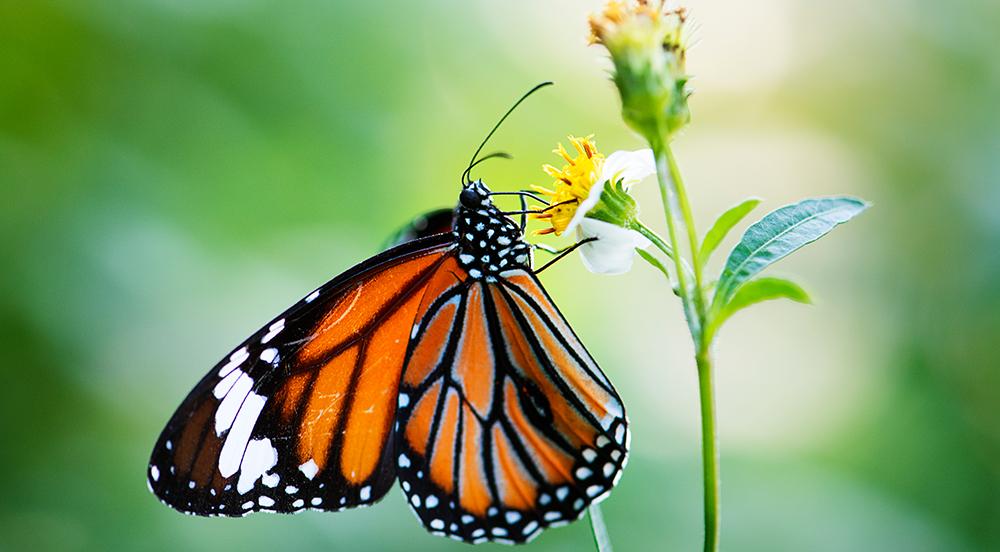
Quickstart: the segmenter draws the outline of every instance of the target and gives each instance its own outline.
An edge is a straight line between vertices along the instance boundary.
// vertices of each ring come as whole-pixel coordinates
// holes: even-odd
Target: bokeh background
[[[598,1],[447,1],[356,3],[295,0],[0,1],[0,244],[0,367],[0,550],[36,550],[429,550],[465,548],[421,530],[396,489],[376,508],[340,513],[207,520],[181,516],[158,503],[143,483],[147,455],[162,425],[195,381],[239,340],[315,286],[374,252],[389,233],[420,210],[453,204],[466,159],[493,122],[521,92],[544,79],[558,82],[526,103],[492,142],[517,158],[486,164],[478,174],[499,190],[547,182],[539,167],[564,135],[595,133],[604,151],[641,147],[620,121],[602,52],[585,44],[585,14],[601,6]],[[811,195],[854,193],[875,202],[870,212],[772,269],[806,284],[818,304],[770,303],[735,318],[722,334],[717,350],[723,483],[723,546],[730,551],[851,550],[970,551],[1000,549],[1000,114],[1000,3],[983,1],[800,2],[789,0],[691,1],[696,43],[690,53],[693,122],[675,144],[703,230],[719,211],[752,193],[769,209]],[[695,550],[702,533],[696,377],[678,304],[645,264],[620,277],[595,277],[573,258],[546,272],[543,281],[623,395],[633,420],[632,463],[603,510],[618,550]],[[587,523],[543,533],[532,550],[586,550],[590,545]],[[651,182],[637,191],[648,221],[659,224],[655,189]]]

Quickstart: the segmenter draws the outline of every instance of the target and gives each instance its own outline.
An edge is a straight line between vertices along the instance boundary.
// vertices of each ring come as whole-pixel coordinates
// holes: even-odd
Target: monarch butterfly
[[[548,528],[578,519],[590,503],[604,499],[618,480],[627,461],[628,429],[622,400],[543,289],[532,268],[532,249],[524,240],[523,210],[520,226],[493,203],[491,190],[480,180],[471,181],[466,170],[457,206],[448,217],[439,212],[400,233],[397,244],[319,287],[249,337],[205,375],[172,416],[155,445],[147,470],[148,485],[162,502],[185,513],[207,516],[242,516],[258,511],[290,513],[308,509],[331,511],[372,504],[383,497],[397,479],[411,508],[431,533],[467,542],[524,543]]]

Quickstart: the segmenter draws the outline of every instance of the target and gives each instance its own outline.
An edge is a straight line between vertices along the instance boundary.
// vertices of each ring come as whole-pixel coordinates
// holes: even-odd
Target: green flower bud
[[[668,138],[689,121],[690,117],[687,101],[690,93],[686,88],[688,78],[685,68],[686,50],[683,33],[686,18],[684,9],[665,11],[663,1],[637,0],[629,3],[611,0],[602,13],[590,15],[591,42],[603,45],[608,50],[615,68],[613,78],[621,96],[623,117],[627,124],[652,143]]]

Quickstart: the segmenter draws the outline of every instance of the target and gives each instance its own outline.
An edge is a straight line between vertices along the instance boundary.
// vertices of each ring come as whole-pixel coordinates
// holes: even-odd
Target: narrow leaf
[[[722,307],[713,317],[709,325],[709,332],[714,333],[730,317],[737,312],[757,303],[780,298],[786,298],[801,303],[812,303],[809,295],[798,285],[785,279],[770,277],[762,277],[745,283],[736,291],[731,300]]]
[[[669,282],[671,278],[667,268],[661,261],[651,254],[641,248],[636,248],[636,253],[642,258],[655,268],[662,272]]]
[[[750,198],[729,209],[717,218],[713,225],[706,234],[701,245],[698,255],[698,262],[703,266],[707,262],[711,255],[733,227],[758,205],[762,201],[758,198]]]
[[[730,254],[720,278],[713,303],[714,310],[723,308],[739,287],[768,266],[800,248],[822,237],[838,225],[849,220],[867,208],[869,204],[861,199],[850,197],[834,197],[809,199],[777,209],[749,227],[740,241]]]

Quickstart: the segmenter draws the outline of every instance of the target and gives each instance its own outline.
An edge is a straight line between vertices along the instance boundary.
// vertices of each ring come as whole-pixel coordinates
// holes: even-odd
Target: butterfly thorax
[[[531,247],[524,241],[521,228],[498,208],[492,201],[489,188],[479,180],[465,185],[455,212],[454,232],[458,243],[459,261],[473,279],[494,280],[500,273],[518,268],[530,270],[531,264]]]

